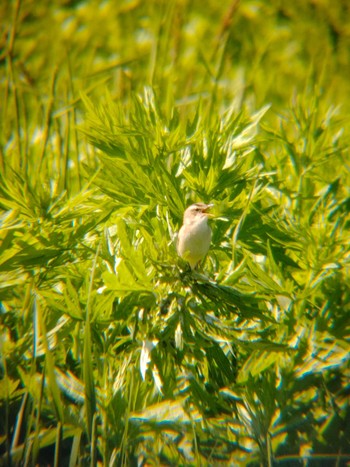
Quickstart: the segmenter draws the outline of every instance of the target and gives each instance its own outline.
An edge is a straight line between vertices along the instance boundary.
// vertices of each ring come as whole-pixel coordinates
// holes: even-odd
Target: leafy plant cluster
[[[232,2],[226,5],[208,2],[209,18],[199,2],[58,2],[36,6],[21,0],[0,7],[6,18],[1,71],[2,112],[0,165],[0,378],[0,456],[4,465],[302,465],[346,465],[350,458],[349,433],[349,138],[346,98],[338,109],[339,96],[346,96],[349,34],[344,17],[349,14],[346,2],[297,2],[289,6],[276,2]],[[214,202],[212,249],[198,271],[191,271],[176,253],[176,237],[185,207],[195,201]],[[305,42],[311,28],[314,46]]]

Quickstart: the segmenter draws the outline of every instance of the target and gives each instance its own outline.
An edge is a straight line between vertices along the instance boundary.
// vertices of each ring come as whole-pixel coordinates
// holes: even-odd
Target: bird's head
[[[210,210],[213,206],[213,204],[197,203],[191,205],[185,210],[183,220],[184,224],[186,224],[199,220],[210,217],[212,216],[210,212],[209,213]]]

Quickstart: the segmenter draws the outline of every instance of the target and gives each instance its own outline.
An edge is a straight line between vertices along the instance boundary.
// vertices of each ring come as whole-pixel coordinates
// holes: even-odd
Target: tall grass
[[[0,458],[3,465],[302,465],[345,465],[350,460],[349,431],[349,183],[349,8],[347,3],[297,1],[292,4],[246,0],[229,2],[173,2],[58,2],[37,5],[21,0],[0,5],[3,22],[1,39],[0,228]],[[185,207],[195,201],[214,202],[213,244],[199,271],[191,273],[175,251],[176,237]]]

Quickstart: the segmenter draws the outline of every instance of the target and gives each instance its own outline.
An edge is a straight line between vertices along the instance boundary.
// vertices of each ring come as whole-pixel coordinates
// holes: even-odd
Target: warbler
[[[192,270],[195,269],[198,264],[205,256],[209,251],[212,235],[212,231],[208,223],[208,216],[211,216],[208,212],[213,205],[214,204],[196,203],[190,206],[185,210],[183,218],[183,224],[179,231],[177,241],[177,251],[180,257],[181,257],[189,263]]]

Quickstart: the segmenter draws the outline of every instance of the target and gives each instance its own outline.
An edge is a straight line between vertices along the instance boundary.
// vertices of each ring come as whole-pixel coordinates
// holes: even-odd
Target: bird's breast
[[[178,243],[178,251],[180,255],[184,255],[187,251],[192,255],[200,257],[204,256],[208,252],[211,240],[212,234],[211,229],[208,224],[206,219],[200,222],[194,223],[190,225],[185,225],[180,229]]]

